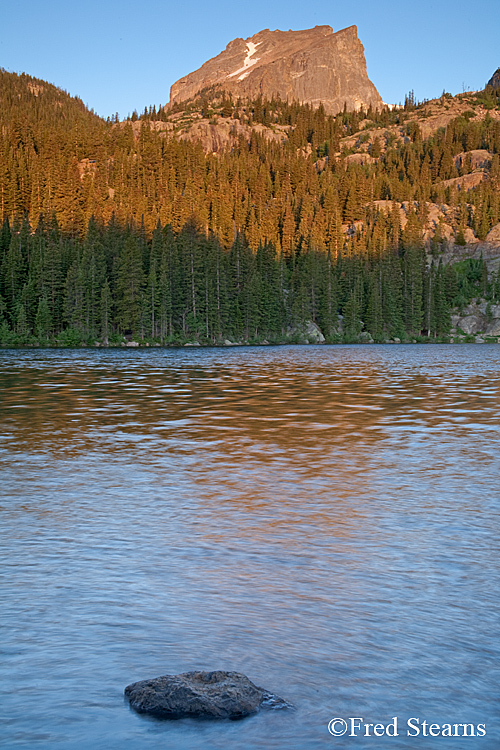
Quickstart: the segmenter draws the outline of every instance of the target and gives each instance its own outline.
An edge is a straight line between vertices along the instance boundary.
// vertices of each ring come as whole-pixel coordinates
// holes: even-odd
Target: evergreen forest
[[[500,221],[500,92],[490,87],[472,96],[445,125],[424,138],[425,104],[417,104],[410,93],[401,109],[326,115],[323,109],[279,101],[234,102],[221,91],[207,91],[193,101],[169,111],[154,106],[121,122],[117,115],[105,121],[86,108],[82,101],[39,79],[0,71],[0,345],[117,345],[127,340],[151,344],[299,341],[310,320],[320,328],[328,342],[448,340],[451,313],[479,297],[494,305],[500,302],[500,272],[489,274],[485,260],[470,257],[454,263],[442,262],[449,240],[438,228],[427,234],[429,204],[446,205],[453,216],[454,244],[465,247],[469,231],[482,241]],[[231,138],[214,154],[189,135],[190,124],[202,120],[216,127],[225,122]],[[489,155],[485,178],[468,190],[456,179],[478,172],[469,154],[482,151]],[[457,98],[442,94],[442,109],[452,107]],[[402,227],[400,205],[406,205],[407,220]],[[349,158],[363,152],[364,159]]]

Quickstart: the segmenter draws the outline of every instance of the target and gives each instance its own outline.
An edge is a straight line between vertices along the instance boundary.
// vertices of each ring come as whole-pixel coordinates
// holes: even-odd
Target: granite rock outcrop
[[[490,337],[496,336],[500,336],[500,305],[491,304],[484,300],[474,300],[461,311],[451,316],[452,333],[459,330],[466,335],[474,335],[480,333],[484,334]]]
[[[315,108],[322,104],[328,114],[336,114],[346,106],[348,111],[366,107],[382,108],[383,102],[373,83],[368,78],[363,46],[358,38],[356,25],[334,33],[330,26],[317,26],[312,29],[296,31],[264,30],[247,39],[238,38],[229,43],[224,51],[208,61],[197,70],[180,79],[171,86],[170,105],[190,99],[206,88],[216,86],[231,94],[235,99],[252,100],[261,95],[268,99],[275,97],[285,100],[311,104]]]

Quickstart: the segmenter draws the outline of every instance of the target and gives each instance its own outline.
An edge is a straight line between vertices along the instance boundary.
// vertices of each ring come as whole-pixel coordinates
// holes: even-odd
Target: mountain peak
[[[217,85],[237,98],[252,100],[260,95],[269,99],[274,96],[283,100],[307,103],[314,107],[322,103],[327,113],[335,114],[343,109],[345,104],[349,110],[372,106],[382,108],[382,100],[376,89],[367,76],[363,45],[359,42],[356,25],[334,33],[332,27],[323,24],[308,30],[286,31],[265,29],[246,39],[238,38],[232,40],[220,54],[206,62],[199,69],[180,79],[171,86],[170,104],[188,100],[205,88]]]
[[[500,87],[500,68],[498,68],[493,75],[489,81],[488,80],[487,86],[492,86],[490,87],[496,88]]]

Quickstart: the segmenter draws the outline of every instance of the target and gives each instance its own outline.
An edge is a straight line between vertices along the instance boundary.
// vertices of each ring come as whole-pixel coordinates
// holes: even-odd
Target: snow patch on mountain
[[[247,54],[242,67],[227,76],[227,78],[231,78],[240,74],[237,80],[242,80],[248,75],[250,71],[249,69],[258,62],[260,58],[251,59],[255,53],[257,48],[261,43],[247,42]]]

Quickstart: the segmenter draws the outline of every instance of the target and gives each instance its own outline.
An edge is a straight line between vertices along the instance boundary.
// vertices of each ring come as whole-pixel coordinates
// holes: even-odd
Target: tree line
[[[466,304],[472,296],[483,296],[497,303],[500,299],[500,275],[489,280],[484,262],[471,260],[447,267],[437,261],[428,265],[423,247],[403,240],[378,249],[373,245],[332,252],[306,247],[286,256],[268,241],[253,250],[244,235],[237,235],[230,246],[225,248],[214,233],[206,233],[192,218],[178,233],[158,223],[149,239],[143,225],[122,224],[113,216],[107,224],[92,218],[83,237],[62,231],[54,215],[32,227],[27,219],[11,224],[5,219],[0,234],[0,344],[5,345],[41,344],[70,345],[123,342],[124,337],[146,343],[179,344],[191,341],[206,344],[221,344],[224,340],[254,342],[294,341],[310,320],[318,325],[329,342],[439,339],[449,332],[451,308]],[[391,217],[373,217],[372,230]]]

